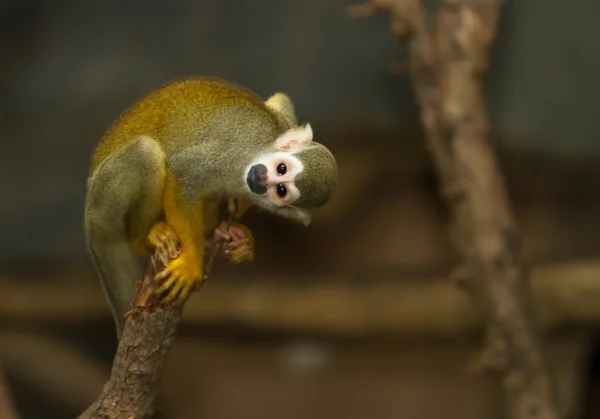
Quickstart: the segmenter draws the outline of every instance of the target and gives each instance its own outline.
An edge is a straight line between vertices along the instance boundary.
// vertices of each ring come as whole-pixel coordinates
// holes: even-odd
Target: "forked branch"
[[[467,268],[459,271],[468,274],[469,289],[485,327],[486,343],[482,365],[500,372],[509,404],[510,417],[516,419],[555,419],[559,417],[552,382],[543,358],[534,324],[530,289],[525,267],[521,259],[520,237],[490,139],[481,78],[488,66],[489,52],[495,37],[501,0],[446,0],[431,22],[420,0],[372,0],[365,5],[349,9],[352,16],[363,16],[379,11],[389,12],[393,32],[406,42],[409,72],[427,142],[441,181],[441,195],[447,202],[453,214],[452,238]]]

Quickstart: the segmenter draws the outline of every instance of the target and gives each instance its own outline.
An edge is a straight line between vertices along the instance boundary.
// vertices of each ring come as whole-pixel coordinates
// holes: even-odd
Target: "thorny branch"
[[[145,275],[139,286],[120,338],[110,377],[101,394],[89,408],[78,419],[134,419],[152,418],[155,408],[154,404],[159,382],[159,376],[163,361],[174,340],[184,304],[161,307],[160,302],[154,291],[160,284],[153,277],[165,267],[156,251],[152,257]],[[223,243],[213,246],[202,283],[206,281]],[[237,213],[235,205],[227,224],[227,231]]]
[[[370,0],[366,4],[349,9],[350,16],[367,16],[377,11],[389,12],[393,33],[406,41],[409,74],[426,135],[426,140],[441,181],[441,193],[453,213],[452,238],[466,266],[459,270],[465,274],[473,299],[485,326],[486,348],[482,357],[482,365],[499,371],[502,375],[511,417],[515,419],[555,419],[559,417],[552,381],[544,363],[533,319],[531,293],[521,257],[520,239],[493,148],[489,140],[489,131],[482,86],[482,76],[487,68],[490,47],[494,40],[502,0],[446,0],[431,23],[420,0]]]

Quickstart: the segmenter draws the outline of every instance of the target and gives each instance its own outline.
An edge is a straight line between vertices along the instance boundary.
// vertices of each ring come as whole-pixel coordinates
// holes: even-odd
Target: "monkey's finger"
[[[163,265],[167,265],[169,260],[166,251],[163,247],[157,247],[155,251],[156,255],[158,259]]]
[[[179,277],[178,275],[171,275],[168,279],[161,284],[156,290],[156,294],[161,294],[170,288],[178,281]]]
[[[150,244],[155,247],[160,247],[162,243],[159,236],[151,232],[148,236],[148,238],[147,239]]]
[[[214,230],[215,237],[216,235],[218,239],[219,238],[226,241],[230,241],[232,238],[231,234],[226,231],[219,228],[218,228]]]
[[[170,276],[157,288],[156,292],[160,294],[164,292],[170,288],[178,279],[178,275],[174,274]]]
[[[171,274],[171,270],[167,267],[160,272],[155,275],[153,279],[155,280],[153,281],[160,281],[164,279],[170,275]]]
[[[170,263],[160,272],[155,275],[154,278],[157,281],[163,280],[169,276],[171,276],[178,267],[178,266],[175,262],[179,259],[176,259]]]
[[[246,237],[242,237],[244,238],[240,238],[229,243],[229,249],[239,247],[246,245],[250,243],[250,239]]]
[[[178,243],[173,241],[170,241],[167,246],[167,251],[170,258],[173,259],[177,257],[181,254],[181,249]]]
[[[229,231],[232,237],[235,238],[239,238],[246,237],[244,230],[238,227],[232,226]]]
[[[251,260],[252,258],[252,253],[249,246],[248,245],[244,245],[234,250],[231,254],[231,262],[234,263],[238,263],[242,262],[246,260]]]
[[[163,299],[163,303],[166,304],[170,304],[178,295],[185,284],[186,282],[182,281],[178,281],[174,283],[169,292]]]
[[[181,300],[182,299],[185,299],[189,294],[192,289],[195,285],[195,283],[190,281],[191,282],[186,283],[180,292],[179,296]]]
[[[176,237],[172,236],[168,235],[170,236],[161,236],[160,239],[160,245],[156,247],[161,247],[165,249],[168,254],[172,253],[173,249],[177,248],[177,245],[178,241]]]

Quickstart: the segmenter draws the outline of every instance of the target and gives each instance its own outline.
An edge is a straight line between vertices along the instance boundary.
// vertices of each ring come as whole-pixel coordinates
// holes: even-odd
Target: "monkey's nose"
[[[252,166],[249,171],[247,177],[246,181],[249,188],[252,192],[258,194],[262,194],[266,193],[267,189],[265,185],[265,178],[268,171],[266,166],[262,164],[258,164]]]

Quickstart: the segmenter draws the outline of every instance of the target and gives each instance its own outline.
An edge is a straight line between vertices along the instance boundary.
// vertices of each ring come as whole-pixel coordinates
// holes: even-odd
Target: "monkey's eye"
[[[287,169],[286,165],[284,163],[280,163],[277,167],[277,171],[279,175],[284,175],[286,173]]]
[[[277,192],[278,196],[282,198],[286,196],[287,192],[287,191],[286,187],[282,184],[279,184],[277,187]]]

